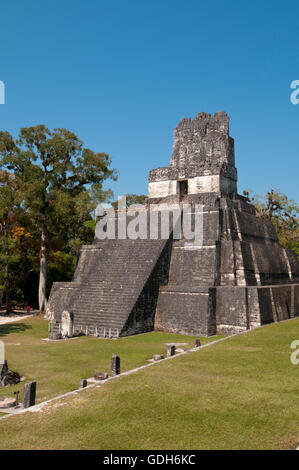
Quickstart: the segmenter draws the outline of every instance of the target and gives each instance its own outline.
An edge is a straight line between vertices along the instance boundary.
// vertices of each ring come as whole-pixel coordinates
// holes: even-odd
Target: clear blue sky
[[[231,135],[235,138],[236,160],[239,176],[239,192],[248,188],[257,193],[264,193],[273,185],[299,202],[298,174],[299,106],[290,103],[290,83],[299,78],[299,1],[277,0],[224,1],[180,0],[105,0],[55,0],[49,1],[17,0],[1,3],[0,16],[0,79],[6,83],[6,105],[0,105],[0,129],[10,131],[15,137],[20,127],[43,123],[50,127],[65,127],[75,132],[91,150],[108,152],[120,173],[118,182],[110,185],[116,196],[127,193],[147,193],[147,177],[149,169],[168,165],[172,149],[173,129],[183,117],[193,117],[201,110],[212,114],[224,109],[231,117]]]

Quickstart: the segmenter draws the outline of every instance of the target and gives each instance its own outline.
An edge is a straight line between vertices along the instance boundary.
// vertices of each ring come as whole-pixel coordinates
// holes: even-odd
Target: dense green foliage
[[[44,310],[46,303],[46,295],[53,280],[70,280],[72,276],[81,244],[92,242],[94,230],[91,215],[98,203],[109,200],[112,195],[111,190],[103,190],[103,183],[108,179],[116,179],[117,175],[116,171],[110,168],[111,160],[107,154],[94,152],[84,147],[82,143],[75,134],[65,129],[56,129],[52,132],[43,125],[32,127],[22,128],[18,139],[14,140],[8,132],[0,132],[0,291],[9,305],[10,295],[16,300],[36,305],[38,292],[40,310]]]
[[[275,227],[281,244],[284,248],[293,249],[296,253],[299,262],[299,205],[278,190],[271,189],[264,197],[257,196],[253,202],[257,210],[257,215],[258,215],[271,221]]]

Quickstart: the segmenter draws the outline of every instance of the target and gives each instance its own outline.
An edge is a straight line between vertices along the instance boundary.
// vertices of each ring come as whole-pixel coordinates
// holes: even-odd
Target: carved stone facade
[[[116,217],[116,239],[95,240],[93,245],[83,247],[73,283],[54,283],[48,305],[47,317],[60,323],[63,311],[72,313],[74,330],[93,335],[115,337],[156,330],[195,335],[208,335],[243,331],[266,323],[290,318],[299,315],[299,266],[294,252],[281,248],[274,227],[270,222],[256,216],[255,209],[245,198],[237,194],[237,171],[235,167],[234,142],[229,135],[229,118],[223,111],[213,115],[200,113],[193,119],[183,119],[175,129],[173,152],[169,167],[152,170],[149,176],[149,196],[144,211],[145,221],[149,221],[151,210],[156,207],[189,207],[191,224],[194,228],[198,204],[202,212],[202,239],[200,244],[191,246],[182,234],[179,238],[171,233],[167,239],[163,239],[159,230],[156,239],[121,239],[120,217],[126,212],[126,228],[135,216],[125,211]]]
[[[229,135],[229,119],[225,112],[218,112],[214,116],[204,113],[200,113],[193,119],[183,119],[174,131],[174,140],[173,151],[169,167],[152,170],[149,176],[149,198],[177,196],[180,190],[179,181],[187,180],[188,184],[188,194],[217,193],[232,195],[237,192],[237,171],[235,167],[234,146],[234,141]]]

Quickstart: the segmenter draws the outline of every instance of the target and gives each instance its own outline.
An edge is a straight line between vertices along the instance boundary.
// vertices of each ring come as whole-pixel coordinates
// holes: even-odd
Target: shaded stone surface
[[[62,339],[62,337],[61,333],[55,332],[50,332],[48,336],[49,339],[53,340],[57,340]]]
[[[48,338],[52,340],[57,340],[62,339],[61,328],[61,323],[57,319],[50,323],[49,324],[49,331]]]
[[[175,354],[175,345],[168,345],[167,348],[167,357],[174,356]]]
[[[0,364],[0,388],[2,385],[2,387],[16,384],[20,382],[21,378],[20,374],[9,369],[8,366],[7,360],[5,360],[3,364]]]
[[[114,376],[120,374],[120,357],[114,354],[113,353],[111,360],[111,376]]]
[[[23,407],[26,408],[30,407],[35,405],[36,393],[36,381],[32,381],[24,385],[23,400]]]
[[[8,372],[8,365],[7,360],[3,360],[5,361],[1,364],[0,365],[0,384]]]
[[[87,380],[85,379],[81,379],[79,388],[81,389],[86,387],[87,385]]]

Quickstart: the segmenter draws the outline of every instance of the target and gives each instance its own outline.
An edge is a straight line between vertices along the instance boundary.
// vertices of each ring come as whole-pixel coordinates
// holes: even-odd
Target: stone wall
[[[228,334],[254,328],[272,322],[280,321],[289,319],[299,315],[299,284],[295,285],[290,285],[286,285],[246,287],[217,287],[216,299],[217,309],[217,324],[216,329],[218,334]]]
[[[172,333],[192,335],[199,335],[208,336],[216,334],[216,329],[215,288],[206,287],[195,289],[179,290],[170,287],[160,289],[156,313],[155,326],[155,331],[164,331]]]

